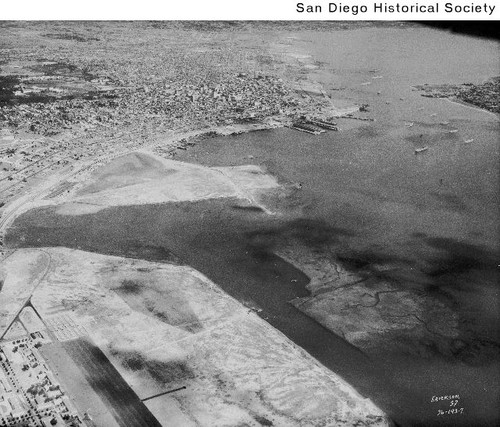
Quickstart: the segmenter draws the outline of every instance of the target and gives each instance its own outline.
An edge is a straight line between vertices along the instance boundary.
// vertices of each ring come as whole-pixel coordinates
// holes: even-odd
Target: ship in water
[[[415,150],[415,154],[418,154],[426,151],[430,148],[427,146],[423,146],[425,147],[416,148]]]

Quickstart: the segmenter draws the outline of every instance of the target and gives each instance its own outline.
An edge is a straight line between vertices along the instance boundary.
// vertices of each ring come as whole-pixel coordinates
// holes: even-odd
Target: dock
[[[312,123],[310,124],[326,129],[331,130],[338,131],[337,123],[324,121],[323,120],[315,119],[310,119],[309,118],[308,123]]]
[[[294,122],[289,128],[293,129],[311,134],[316,135],[327,132],[325,130],[304,122]]]

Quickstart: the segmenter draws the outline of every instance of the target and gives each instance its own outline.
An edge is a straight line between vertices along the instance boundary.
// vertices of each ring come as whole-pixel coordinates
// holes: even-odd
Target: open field
[[[219,168],[208,168],[168,159],[162,158],[149,151],[141,150],[118,156],[110,162],[97,168],[86,180],[75,183],[66,191],[61,193],[56,186],[56,180],[46,182],[9,205],[0,225],[0,230],[4,230],[16,216],[27,210],[42,206],[56,206],[58,213],[65,215],[78,215],[96,212],[110,206],[203,200],[207,199],[237,197],[248,204],[267,210],[261,203],[261,196],[270,191],[278,191],[282,189],[273,177],[265,173],[262,168],[250,165],[241,167]],[[57,195],[51,196],[50,188],[55,188]]]
[[[253,166],[234,168],[225,168],[213,169],[161,158],[152,153],[134,152],[118,158],[101,168],[76,192],[75,196],[70,199],[71,206],[62,205],[57,212],[75,214],[79,212],[76,206],[82,206],[82,213],[94,211],[101,207],[112,206],[201,200],[225,197],[236,197],[248,200],[250,204],[257,203],[254,197],[258,192],[278,188],[278,183],[270,176],[265,174],[260,168]]]
[[[0,279],[2,286],[0,296],[0,338],[2,337],[16,317],[21,311],[35,289],[48,271],[50,264],[50,256],[43,251],[37,250],[33,250],[22,254],[14,253],[3,262],[0,267]]]

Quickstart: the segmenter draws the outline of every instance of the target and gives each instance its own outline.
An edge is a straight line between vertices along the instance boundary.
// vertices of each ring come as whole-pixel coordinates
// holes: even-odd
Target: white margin
[[[286,20],[320,20],[349,21],[364,20],[375,21],[454,20],[466,21],[489,20],[500,20],[500,2],[496,0],[351,0],[332,1],[260,0],[154,0],[76,0],[3,0],[0,9],[0,20]],[[398,6],[413,7],[414,12],[387,12],[384,6]],[[321,10],[315,8],[315,12],[298,12],[297,3],[314,6],[320,6]],[[453,5],[453,11],[446,12],[446,4]],[[330,10],[330,3],[337,5],[335,13]],[[374,10],[374,4],[382,5],[383,10]],[[423,11],[437,6],[439,10],[434,12]],[[366,6],[366,12],[360,11],[361,6]],[[494,7],[493,13],[489,8]]]

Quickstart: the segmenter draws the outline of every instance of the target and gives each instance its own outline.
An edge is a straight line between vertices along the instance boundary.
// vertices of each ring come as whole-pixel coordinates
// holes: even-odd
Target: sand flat
[[[93,213],[110,206],[116,206],[191,201],[217,198],[234,197],[246,200],[246,203],[259,206],[258,195],[267,190],[279,188],[277,181],[258,166],[250,165],[237,167],[211,168],[162,158],[146,151],[137,151],[118,157],[95,171],[84,185],[76,191],[75,195],[58,206],[57,213],[65,215],[76,215]]]

